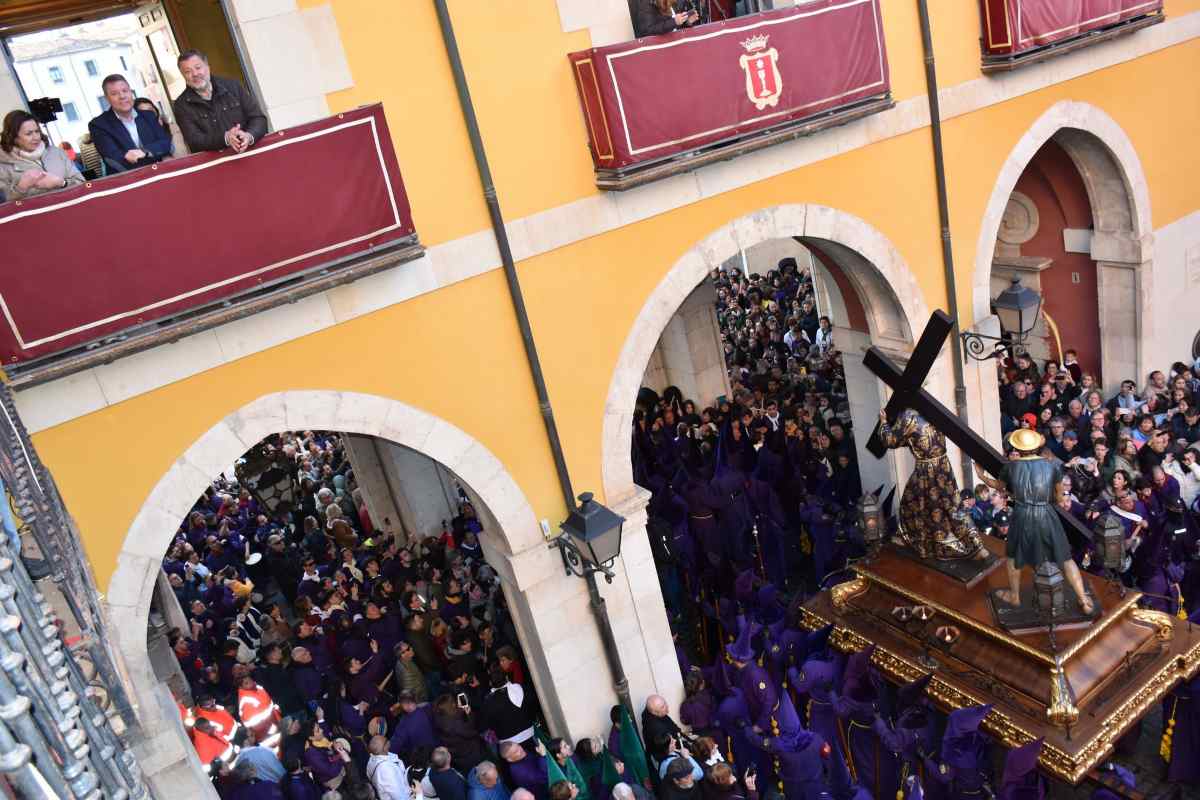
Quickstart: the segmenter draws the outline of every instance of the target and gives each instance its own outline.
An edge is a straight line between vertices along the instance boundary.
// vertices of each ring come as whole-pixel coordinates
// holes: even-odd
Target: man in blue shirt
[[[117,73],[106,77],[102,83],[102,90],[110,108],[89,122],[89,131],[109,173],[126,171],[156,163],[171,155],[173,148],[172,140],[154,116],[147,114],[139,114],[134,107],[135,96],[126,79]]]

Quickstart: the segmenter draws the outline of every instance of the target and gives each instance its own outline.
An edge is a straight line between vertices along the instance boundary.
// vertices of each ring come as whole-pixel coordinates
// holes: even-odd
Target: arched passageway
[[[1063,100],[1049,108],[1021,137],[1000,170],[980,228],[972,286],[974,330],[997,335],[1000,326],[991,311],[991,300],[1015,277],[1044,294],[1049,315],[1037,332],[1031,351],[1036,359],[1062,359],[1062,350],[1078,349],[1082,368],[1095,374],[1106,398],[1115,392],[1122,379],[1143,380],[1148,363],[1150,300],[1153,296],[1153,233],[1148,187],[1140,160],[1128,136],[1106,112],[1089,104]],[[1000,442],[1002,427],[997,399],[999,390],[994,361],[970,363],[968,381],[971,417],[990,441]]]
[[[564,575],[558,554],[546,546],[541,528],[522,490],[501,462],[485,446],[455,426],[424,411],[389,398],[335,391],[293,391],[267,395],[231,413],[205,433],[176,461],[151,492],[124,539],[106,600],[143,727],[154,734],[139,745],[139,754],[151,784],[181,797],[212,796],[181,725],[175,705],[147,650],[147,624],[165,551],[189,510],[213,479],[264,437],[284,431],[327,430],[384,440],[435,462],[458,482],[476,507],[484,527],[480,539],[488,563],[496,570],[550,728],[564,736],[602,733],[606,728],[612,693],[574,691],[580,685],[606,685],[607,668],[600,638],[589,612],[584,582]],[[653,568],[635,496],[630,506],[617,508],[629,518],[615,583],[603,589],[614,616],[622,620],[618,643],[636,704],[652,693],[679,694],[679,679],[657,582],[644,580]]]

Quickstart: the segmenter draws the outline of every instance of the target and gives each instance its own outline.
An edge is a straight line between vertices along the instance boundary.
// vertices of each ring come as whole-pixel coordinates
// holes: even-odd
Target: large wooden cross
[[[953,329],[953,320],[941,310],[935,310],[926,326],[903,372],[875,346],[868,348],[863,364],[892,389],[893,393],[886,406],[888,421],[893,422],[906,409],[913,409],[992,475],[998,475],[1005,462],[1004,456],[996,450],[937,399],[922,389],[922,384],[933,366],[946,338]],[[1062,522],[1072,539],[1091,541],[1091,531],[1076,518],[1056,507]],[[882,458],[887,449],[881,440],[877,423],[866,448],[878,458]],[[973,483],[972,476],[963,476],[968,487]]]

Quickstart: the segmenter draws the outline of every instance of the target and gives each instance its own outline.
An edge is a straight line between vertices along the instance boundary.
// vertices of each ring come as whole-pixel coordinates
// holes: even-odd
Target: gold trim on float
[[[1104,613],[1100,620],[1089,628],[1080,639],[1054,656],[1048,654],[1004,632],[954,610],[877,574],[861,566],[854,566],[855,571],[886,588],[917,601],[973,629],[980,634],[1003,642],[1048,666],[1057,666],[1066,662],[1122,616],[1129,607],[1134,605],[1141,596],[1141,592],[1131,591],[1110,611]]]
[[[1163,612],[1150,609],[1138,608],[1131,611],[1131,617],[1135,622],[1151,626],[1156,629],[1156,639],[1161,642],[1170,642],[1174,636],[1174,626],[1171,616]]]
[[[867,580],[862,575],[852,580],[835,585],[831,590],[831,597],[834,607],[840,610],[846,606],[849,600],[866,592],[869,587]]]
[[[1043,746],[1038,762],[1051,774],[1074,785],[1079,783],[1087,772],[1096,766],[1115,745],[1123,730],[1166,694],[1177,680],[1190,678],[1200,667],[1200,640],[1184,653],[1171,657],[1157,673],[1102,722],[1098,732],[1074,757],[1047,741]],[[1005,747],[1014,748],[1029,743],[1035,736],[1017,724],[1012,718],[994,706],[981,725]],[[877,645],[872,661],[896,681],[910,682],[928,673],[926,669]],[[943,706],[954,710],[986,702],[948,683],[935,673],[926,691]],[[866,638],[847,628],[836,626],[829,641],[844,651],[858,651],[871,644]],[[826,626],[829,621],[805,607],[801,607],[800,625],[811,631]]]

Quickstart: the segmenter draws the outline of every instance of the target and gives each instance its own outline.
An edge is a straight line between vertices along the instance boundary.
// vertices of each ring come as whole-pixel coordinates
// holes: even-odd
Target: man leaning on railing
[[[220,150],[228,147],[239,153],[247,150],[267,132],[267,119],[254,95],[236,80],[211,76],[207,57],[199,50],[185,50],[178,58],[178,67],[188,86],[173,102],[175,116],[187,145],[192,152]]]

